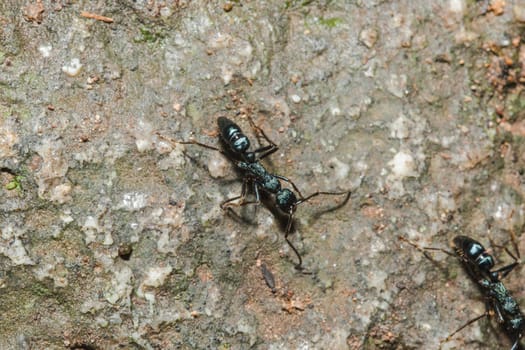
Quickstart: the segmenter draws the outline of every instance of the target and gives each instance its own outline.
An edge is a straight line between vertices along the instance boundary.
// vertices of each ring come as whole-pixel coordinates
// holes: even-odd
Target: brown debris
[[[511,133],[514,135],[521,136],[525,136],[525,120],[521,120],[511,124],[505,121],[502,121],[499,125],[503,130]]]
[[[42,22],[43,18],[44,7],[41,1],[42,0],[37,0],[37,2],[32,4],[28,4],[23,10],[23,15],[26,21],[31,22],[35,22],[39,24]]]
[[[503,14],[504,10],[504,8],[506,4],[504,0],[492,0],[487,10],[489,11],[487,12],[492,12],[495,14],[493,15],[499,16]]]
[[[272,273],[263,262],[260,267],[263,277],[268,287],[271,289],[272,293],[276,293],[277,290],[276,289],[275,279]]]
[[[223,5],[223,10],[226,12],[230,12],[233,8],[233,4],[229,2],[228,2]]]
[[[112,18],[100,15],[85,11],[81,11],[81,14],[80,12],[81,17],[93,19],[107,23],[113,23],[114,20]]]

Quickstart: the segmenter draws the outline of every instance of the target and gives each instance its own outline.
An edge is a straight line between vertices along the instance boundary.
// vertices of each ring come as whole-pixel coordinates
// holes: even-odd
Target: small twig
[[[80,15],[83,17],[98,20],[107,23],[113,23],[114,20],[112,18],[108,17],[107,17],[93,13],[92,13],[85,11],[81,11]]]

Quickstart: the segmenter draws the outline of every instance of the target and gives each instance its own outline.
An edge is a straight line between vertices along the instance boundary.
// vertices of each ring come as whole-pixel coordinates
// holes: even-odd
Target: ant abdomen
[[[250,146],[250,142],[248,138],[243,134],[239,126],[232,121],[225,117],[218,117],[217,122],[222,139],[227,143],[234,152],[243,153],[247,151]]]
[[[485,271],[487,272],[494,267],[495,264],[492,256],[488,254],[482,244],[476,241],[469,237],[465,236],[456,236],[454,239],[454,244],[460,256],[463,256],[467,259],[473,263],[478,266],[481,271]]]

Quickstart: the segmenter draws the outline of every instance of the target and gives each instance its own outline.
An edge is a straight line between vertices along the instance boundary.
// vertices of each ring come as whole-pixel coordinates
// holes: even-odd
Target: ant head
[[[286,213],[292,214],[295,210],[297,202],[297,198],[294,193],[290,190],[285,188],[285,189],[280,190],[276,195],[276,204],[279,209]]]

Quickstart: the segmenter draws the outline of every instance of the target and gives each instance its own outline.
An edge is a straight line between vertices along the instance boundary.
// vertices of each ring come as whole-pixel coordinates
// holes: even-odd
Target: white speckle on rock
[[[343,179],[347,178],[350,171],[350,166],[347,164],[341,161],[335,157],[332,157],[328,162],[329,166],[333,168],[335,173],[335,178],[338,179]]]
[[[74,219],[70,214],[72,213],[68,210],[61,215],[60,216],[61,221],[65,224],[68,224],[74,221]]]
[[[409,119],[402,115],[391,124],[390,129],[390,137],[395,138],[401,139],[405,139],[409,137],[410,133],[411,122]]]
[[[173,146],[172,144],[168,142],[163,140],[160,140],[156,142],[156,151],[160,154],[165,154],[171,152],[173,148]]]
[[[112,236],[110,232],[106,232],[103,243],[102,244],[107,246],[112,245],[114,241],[113,240]]]
[[[105,298],[109,303],[114,304],[121,300],[125,299],[127,303],[133,289],[131,283],[133,276],[132,269],[126,266],[122,266],[124,267],[116,268],[113,272],[114,276],[111,282],[111,287],[104,294]]]
[[[157,250],[160,252],[165,254],[171,252],[175,253],[175,250],[176,246],[172,241],[170,238],[170,233],[169,231],[165,231],[160,234],[159,240],[158,238],[157,243]]]
[[[79,74],[83,66],[78,58],[73,58],[70,62],[62,67],[62,71],[67,75],[71,77],[73,77]]]
[[[226,176],[230,167],[230,162],[223,156],[217,152],[216,152],[215,156],[210,157],[207,165],[210,175],[214,178],[222,178]]]
[[[16,239],[10,241],[5,244],[0,245],[0,254],[2,254],[9,258],[13,263],[15,265],[35,265],[34,261],[29,257],[25,248],[22,242],[19,238],[14,238]]]
[[[465,11],[465,1],[463,0],[449,0],[449,10],[454,13],[461,14]]]
[[[37,174],[38,193],[40,197],[43,197],[51,187],[53,189],[57,186],[59,186],[62,179],[68,171],[68,164],[63,151],[64,146],[61,140],[57,140],[45,138],[40,145],[35,148],[36,152],[42,157],[42,164]],[[62,197],[56,195],[66,188],[58,189],[58,193],[54,193],[56,198],[59,199]]]
[[[38,47],[38,51],[41,53],[42,57],[46,58],[50,56],[52,48],[53,47],[49,44],[45,44]]]
[[[142,153],[151,149],[151,144],[152,143],[145,139],[137,139],[135,143],[136,143],[137,150]]]
[[[82,231],[84,232],[85,236],[85,241],[86,245],[90,244],[90,243],[95,241],[97,233],[101,231],[101,227],[99,226],[97,218],[96,218],[92,216],[88,216],[83,226],[82,227]]]
[[[152,131],[152,126],[149,122],[142,120],[138,120],[134,131],[135,141],[136,146],[138,151],[142,153],[143,152],[151,150],[154,148],[154,135]]]
[[[388,164],[392,169],[392,174],[398,178],[413,177],[417,176],[415,160],[411,154],[406,152],[400,151],[394,157]]]
[[[386,82],[386,87],[387,91],[391,93],[393,95],[399,98],[403,98],[406,92],[407,80],[408,82],[407,76],[403,74],[399,75],[395,74],[391,74],[389,79]]]
[[[231,81],[233,77],[233,70],[228,65],[224,64],[223,64],[221,68],[221,77],[223,81],[224,85],[228,85]]]
[[[147,273],[142,285],[156,288],[163,285],[167,276],[172,272],[173,268],[169,265],[163,267],[159,266],[150,268]]]
[[[160,9],[160,16],[164,18],[167,18],[171,16],[172,14],[172,10],[169,6],[165,6]]]
[[[139,210],[143,208],[147,205],[147,195],[142,193],[136,192],[129,192],[131,193],[126,193],[124,194],[121,202],[118,208],[120,209],[124,209],[130,211],[134,211]]]
[[[71,194],[72,187],[69,183],[65,183],[59,185],[55,187],[50,191],[50,195],[49,200],[55,202],[59,202],[57,203],[62,204],[71,199],[70,192]]]
[[[298,103],[301,101],[301,97],[299,95],[295,94],[294,94],[290,96],[290,99],[293,101],[291,102]]]
[[[339,107],[332,107],[331,109],[330,107],[330,112],[332,116],[337,116],[341,115],[341,111]]]

